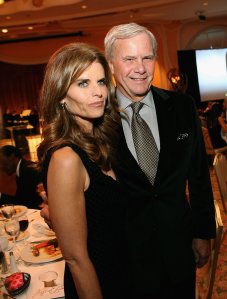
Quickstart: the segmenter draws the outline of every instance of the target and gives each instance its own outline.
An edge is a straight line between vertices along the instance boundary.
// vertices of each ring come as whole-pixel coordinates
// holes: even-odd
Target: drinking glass
[[[19,222],[20,232],[22,232],[26,231],[26,228],[27,230],[29,224],[28,217],[26,215],[22,215],[22,216],[16,218],[16,220],[20,221]]]
[[[28,235],[25,231],[27,230],[29,223],[27,215],[24,215],[14,218],[19,221],[19,225],[20,231],[17,241],[18,240],[22,241],[23,246],[24,245],[26,244],[25,240]]]
[[[6,237],[2,236],[0,236],[0,256],[1,270],[1,274],[4,275],[8,273],[9,271],[8,265],[6,259],[5,255],[5,251],[7,251],[8,247],[8,239]]]
[[[15,248],[16,246],[16,238],[19,234],[20,230],[19,221],[15,219],[11,219],[7,221],[6,221],[4,225],[5,230],[7,234],[13,237],[13,242]]]
[[[15,213],[14,205],[10,203],[6,203],[8,204],[4,204],[0,206],[1,211],[4,218],[7,219],[11,219]]]

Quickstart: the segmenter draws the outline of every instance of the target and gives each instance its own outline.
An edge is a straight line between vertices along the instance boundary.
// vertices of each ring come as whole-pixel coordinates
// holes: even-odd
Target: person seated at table
[[[7,202],[10,202],[16,205],[24,205],[30,208],[39,208],[42,203],[42,199],[37,191],[37,186],[41,181],[41,173],[36,166],[36,163],[28,160],[23,159],[21,152],[15,147],[10,145],[6,145],[0,148],[0,170],[9,176],[16,174],[16,194],[13,196],[5,194],[0,194],[0,203],[3,204]]]
[[[213,105],[207,118],[207,126],[213,146],[216,149],[222,148],[227,146],[227,139],[225,139],[225,135],[227,132],[227,126],[224,120],[224,115],[223,111],[222,106],[217,103]]]
[[[213,105],[217,103],[213,101],[208,101],[207,103],[207,107],[205,109],[202,113],[202,115],[206,117],[207,118],[211,111]]]
[[[9,108],[7,107],[6,106],[5,111],[3,114],[3,122],[5,126],[9,126],[7,125],[11,124],[13,117],[13,116]]]

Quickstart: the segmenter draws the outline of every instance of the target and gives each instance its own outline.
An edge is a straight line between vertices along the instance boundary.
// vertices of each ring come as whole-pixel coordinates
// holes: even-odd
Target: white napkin
[[[60,298],[64,298],[64,288],[63,284],[64,276],[64,268],[65,262],[63,261],[58,261],[60,262],[49,263],[33,267],[29,266],[31,267],[25,268],[21,267],[21,270],[27,272],[31,274],[31,281],[30,285],[26,291],[22,294],[18,296],[17,295],[17,299],[45,299]],[[51,287],[45,287],[43,281],[40,280],[41,275],[48,271],[53,271],[57,273],[57,279],[53,282],[55,282],[55,286]]]
[[[50,237],[56,236],[55,235],[54,231],[49,228],[46,224],[42,224],[38,222],[35,223],[33,223],[32,226],[35,232],[34,231],[33,236],[40,237],[44,235]]]

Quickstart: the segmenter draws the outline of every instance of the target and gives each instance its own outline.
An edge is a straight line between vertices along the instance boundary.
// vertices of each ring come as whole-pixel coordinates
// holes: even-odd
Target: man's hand
[[[40,212],[41,217],[43,217],[45,222],[46,222],[49,227],[52,228],[52,224],[50,218],[48,203],[47,198],[45,199],[43,199],[43,203],[42,208]]]
[[[44,192],[43,184],[39,184],[37,187],[37,190],[43,201],[42,206],[42,208],[40,212],[41,217],[43,217],[45,222],[46,222],[49,227],[52,228],[52,226],[49,213],[48,200],[46,194],[45,190]]]
[[[193,239],[192,245],[193,253],[194,251],[195,261],[196,263],[198,268],[200,268],[204,266],[207,263],[211,253],[211,244],[210,240],[198,239]]]

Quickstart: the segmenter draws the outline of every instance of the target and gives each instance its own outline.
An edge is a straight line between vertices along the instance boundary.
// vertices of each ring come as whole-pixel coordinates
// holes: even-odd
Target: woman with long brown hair
[[[96,48],[86,44],[78,43],[73,43],[62,47],[51,57],[47,66],[41,93],[41,114],[44,121],[43,126],[43,140],[38,149],[39,162],[44,174],[44,183],[47,193],[51,220],[64,257],[66,261],[65,278],[65,298],[96,299],[124,299],[128,294],[124,266],[126,262],[124,231],[124,220],[127,202],[127,197],[113,170],[118,142],[118,129],[120,118],[114,95],[114,89],[108,64],[103,54]]]

